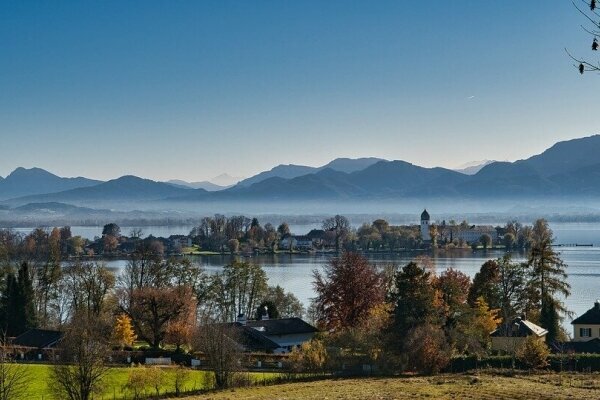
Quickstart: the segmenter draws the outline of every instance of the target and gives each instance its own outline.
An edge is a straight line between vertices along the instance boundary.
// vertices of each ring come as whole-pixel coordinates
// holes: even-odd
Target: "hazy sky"
[[[281,163],[321,165],[336,157],[374,156],[409,161],[420,165],[453,167],[467,161],[486,159],[514,160],[538,153],[556,141],[593,134],[599,131],[597,108],[600,74],[579,76],[563,50],[566,46],[576,54],[594,55],[588,50],[592,40],[578,26],[585,22],[568,0],[547,2],[531,1],[313,1],[46,1],[8,0],[0,3],[0,175],[4,176],[18,166],[38,166],[64,176],[82,175],[105,180],[129,173],[156,179],[202,180],[224,172],[244,177]]]

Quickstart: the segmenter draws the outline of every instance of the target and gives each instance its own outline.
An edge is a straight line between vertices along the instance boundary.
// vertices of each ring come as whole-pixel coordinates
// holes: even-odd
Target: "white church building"
[[[420,229],[421,237],[424,242],[430,242],[431,240],[430,229],[430,216],[426,209],[425,208],[421,215]]]

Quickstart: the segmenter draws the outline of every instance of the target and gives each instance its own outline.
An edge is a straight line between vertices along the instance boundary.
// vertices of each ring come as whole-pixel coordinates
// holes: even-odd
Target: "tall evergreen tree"
[[[11,291],[13,298],[12,300],[13,308],[8,310],[8,314],[13,314],[13,325],[8,327],[12,334],[17,335],[37,326],[34,298],[34,293],[33,286],[29,271],[29,267],[27,262],[23,262],[18,271],[18,275],[15,290]]]
[[[0,301],[0,319],[1,335],[14,336],[14,331],[16,316],[14,312],[15,308],[14,302],[16,298],[17,282],[16,278],[13,272],[11,271],[6,274],[4,289]]]
[[[540,312],[540,325],[549,331],[547,338],[549,342],[555,341],[560,330],[560,321],[563,315],[568,313],[560,298],[570,296],[570,286],[567,282],[566,266],[560,257],[559,253],[554,251],[552,247],[553,235],[545,220],[541,219],[535,222],[533,230],[534,243],[531,249],[528,262],[529,270],[528,293],[530,303],[537,304]]]
[[[433,320],[436,314],[436,293],[432,283],[432,278],[431,273],[420,267],[415,262],[411,262],[397,272],[394,278],[394,290],[391,295],[391,299],[394,305],[394,330],[400,337],[404,337],[410,330]]]

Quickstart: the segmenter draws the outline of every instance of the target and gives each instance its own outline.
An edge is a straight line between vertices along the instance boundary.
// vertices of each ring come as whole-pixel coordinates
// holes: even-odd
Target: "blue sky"
[[[62,1],[58,2],[18,0],[0,2],[0,175],[4,176],[17,166],[39,166],[64,176],[82,175],[105,180],[129,173],[156,179],[202,180],[225,172],[238,176],[248,176],[281,163],[321,165],[336,157],[374,156],[409,161],[420,165],[453,167],[467,161],[483,159],[515,160],[541,151],[556,141],[598,133],[597,103],[600,75],[578,75],[564,51],[565,46],[576,54],[589,55],[590,38],[578,26],[584,22],[569,1],[380,1]]]

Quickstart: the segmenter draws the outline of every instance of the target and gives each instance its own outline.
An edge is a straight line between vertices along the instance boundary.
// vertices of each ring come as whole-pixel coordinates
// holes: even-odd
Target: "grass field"
[[[129,373],[132,368],[111,368],[103,382],[103,392],[94,398],[97,399],[118,399],[131,398],[131,395],[122,387],[127,383]],[[28,364],[24,366],[29,370],[29,379],[31,383],[28,389],[27,398],[32,400],[43,399],[53,399],[48,388],[50,369],[49,365]],[[209,387],[211,377],[208,372],[202,371],[190,371],[189,381],[185,385],[186,390],[190,391]],[[168,392],[174,392],[173,379],[173,370],[169,368],[165,368],[163,377],[164,381],[161,386],[161,393]],[[148,393],[154,393],[149,390]]]
[[[374,378],[326,380],[302,383],[293,383],[261,387],[247,388],[211,393],[199,396],[186,397],[186,400],[284,400],[298,399],[319,400],[358,399],[372,400],[405,399],[524,399],[600,399],[600,374],[566,374],[520,375],[509,377],[488,374],[472,375],[454,375],[431,377]]]

